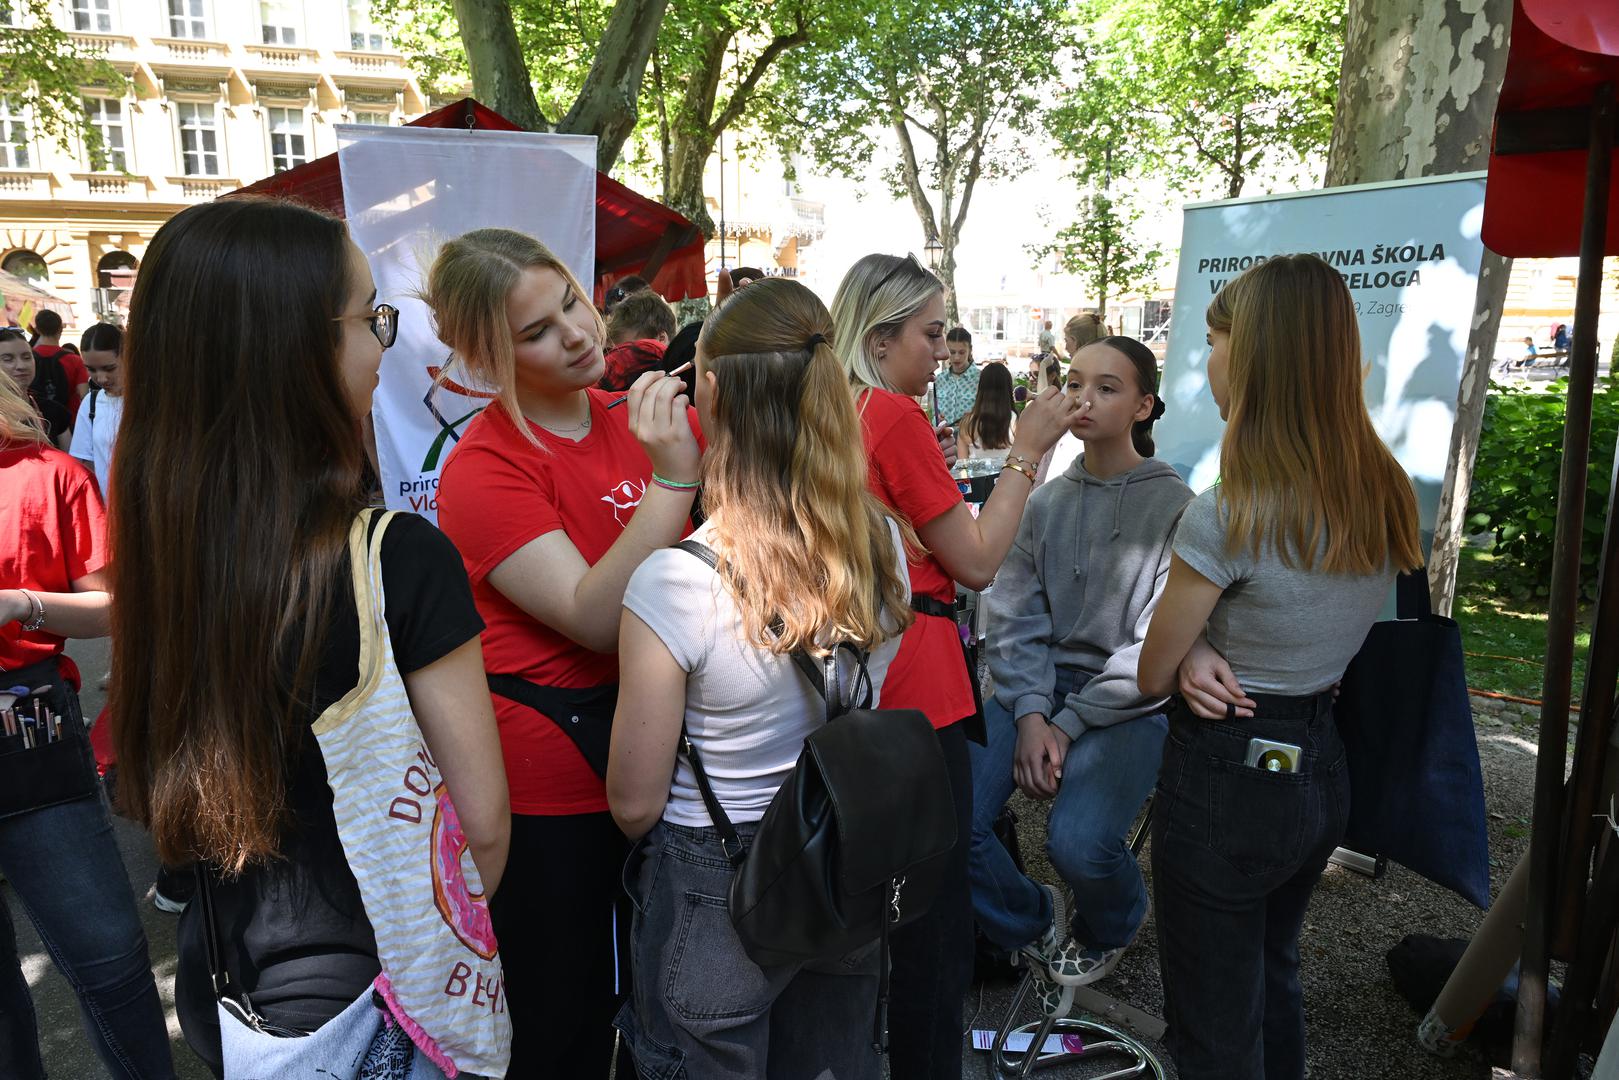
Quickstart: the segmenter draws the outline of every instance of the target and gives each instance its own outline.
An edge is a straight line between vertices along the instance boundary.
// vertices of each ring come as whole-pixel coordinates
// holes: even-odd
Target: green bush
[[[1471,532],[1490,531],[1495,536],[1493,587],[1520,597],[1547,595],[1551,578],[1566,403],[1567,380],[1558,380],[1541,392],[1493,385],[1486,406],[1470,496],[1468,524]],[[1588,464],[1582,552],[1581,590],[1584,597],[1593,597],[1597,586],[1597,562],[1608,506],[1616,439],[1619,434],[1619,390],[1600,385],[1594,399],[1590,460]]]

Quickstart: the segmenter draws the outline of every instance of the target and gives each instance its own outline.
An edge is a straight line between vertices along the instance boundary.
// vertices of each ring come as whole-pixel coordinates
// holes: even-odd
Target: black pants
[[[491,903],[491,916],[501,955],[513,1032],[511,1065],[507,1075],[514,1080],[561,1078],[603,1080],[608,1074],[614,1040],[613,1018],[630,990],[628,965],[630,914],[619,876],[630,846],[608,813],[565,816],[514,815],[507,870]],[[618,1076],[631,1076],[626,1058]]]
[[[973,975],[973,918],[968,872],[972,814],[972,786],[964,723],[956,723],[937,732],[951,779],[956,815],[957,841],[943,885],[927,914],[897,931],[891,937],[890,1077],[894,1080],[958,1080],[962,1075],[963,1003]]]
[[[1349,810],[1349,783],[1344,751],[1333,720],[1330,693],[1306,699],[1254,694],[1256,717],[1229,723],[1200,720],[1182,705],[1172,710],[1153,813],[1153,869],[1160,964],[1165,996],[1166,1040],[1182,1080],[1304,1080],[1305,1029],[1298,943],[1311,894],[1344,830]],[[1254,737],[1298,746],[1303,754],[1299,771],[1274,773],[1244,764]]]

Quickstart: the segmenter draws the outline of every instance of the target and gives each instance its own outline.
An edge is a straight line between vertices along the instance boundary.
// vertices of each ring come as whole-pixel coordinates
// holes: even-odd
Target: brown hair
[[[675,312],[671,305],[658,294],[647,288],[630,295],[616,305],[607,321],[607,337],[614,345],[633,340],[655,338],[660,332],[672,338],[678,329]]]
[[[908,626],[912,619],[887,522],[897,519],[870,493],[860,423],[846,375],[831,341],[832,319],[810,289],[790,279],[766,277],[737,292],[704,324],[698,351],[700,370],[714,374],[713,426],[704,466],[704,507],[714,525],[715,547],[729,570],[750,643],[783,654],[802,648],[823,652],[826,643],[849,642],[869,649]],[[900,522],[902,539],[920,549],[909,527]]]
[[[43,421],[27,395],[27,388],[18,386],[9,378],[0,373],[0,446],[18,443],[37,443],[51,445]],[[0,329],[0,341],[16,339],[26,344],[26,337],[20,330]]]
[[[175,864],[202,857],[232,872],[278,853],[292,751],[309,724],[314,674],[334,584],[347,560],[345,536],[362,500],[360,429],[339,374],[340,321],[349,288],[347,231],[341,221],[289,202],[231,197],[188,208],[161,226],[151,243],[132,297],[124,354],[127,402],[113,465],[111,592],[114,678],[110,694],[124,808],[153,832],[162,861]]]
[[[1227,546],[1233,553],[1246,544],[1256,557],[1269,540],[1285,564],[1332,573],[1376,573],[1390,564],[1402,572],[1422,565],[1415,494],[1408,476],[1378,436],[1364,403],[1361,343],[1353,301],[1341,275],[1317,255],[1280,255],[1250,268],[1224,286],[1206,310],[1209,329],[1229,333],[1227,427],[1221,448],[1218,501],[1228,514]]]

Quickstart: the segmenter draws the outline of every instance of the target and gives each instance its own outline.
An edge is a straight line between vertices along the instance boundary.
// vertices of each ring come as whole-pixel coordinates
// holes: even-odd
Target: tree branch
[[[748,73],[732,96],[726,107],[709,127],[710,136],[715,137],[734,123],[746,107],[751,96],[769,66],[785,51],[809,43],[811,38],[799,15],[797,28],[793,34],[775,37],[756,58]]]

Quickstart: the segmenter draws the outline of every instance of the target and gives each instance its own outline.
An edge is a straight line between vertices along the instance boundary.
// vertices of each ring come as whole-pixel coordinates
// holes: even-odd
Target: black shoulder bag
[[[749,848],[745,847],[711,787],[695,746],[683,730],[680,747],[690,762],[701,796],[735,871],[729,894],[730,920],[748,956],[763,967],[839,957],[875,940],[881,941],[880,984],[874,1043],[879,1052],[887,1051],[888,932],[923,915],[938,892],[957,836],[950,779],[936,733],[921,711],[870,709],[873,694],[864,653],[842,644],[822,661],[797,651],[791,659],[825,701],[827,722],[808,736],[795,767],[769,805]],[[858,704],[844,702],[837,660],[839,651],[849,651],[860,662],[853,692],[861,697]],[[718,568],[714,551],[689,539],[676,546]]]

